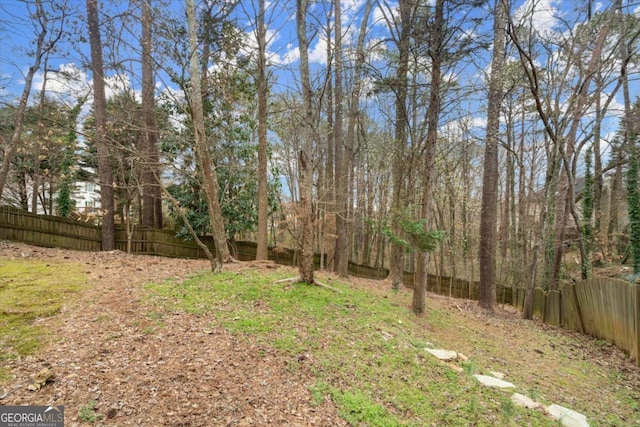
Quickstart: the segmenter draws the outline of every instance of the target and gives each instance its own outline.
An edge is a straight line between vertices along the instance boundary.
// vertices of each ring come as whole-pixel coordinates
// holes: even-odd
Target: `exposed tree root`
[[[304,280],[303,280],[301,276],[294,276],[296,277],[281,279],[276,281],[275,283],[309,283]],[[341,290],[331,286],[323,283],[315,279],[310,283],[309,284],[329,289],[337,293],[342,293],[342,291]]]

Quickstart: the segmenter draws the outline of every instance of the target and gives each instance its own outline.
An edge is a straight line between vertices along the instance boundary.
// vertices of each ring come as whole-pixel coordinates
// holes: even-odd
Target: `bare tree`
[[[333,88],[335,99],[334,109],[335,115],[335,123],[332,131],[335,143],[335,181],[336,195],[335,199],[336,211],[336,235],[334,257],[334,271],[342,277],[348,277],[349,246],[348,241],[348,186],[350,162],[346,155],[345,150],[343,126],[343,56],[342,21],[341,0],[334,0],[333,4],[335,12],[335,29],[334,34],[335,44],[333,60],[335,64],[335,83]]]
[[[355,50],[355,60],[353,66],[354,70],[352,81],[352,85],[348,107],[348,116],[346,134],[344,141],[345,146],[341,170],[349,172],[351,177],[349,184],[353,185],[356,175],[352,172],[355,166],[354,162],[356,151],[360,149],[357,145],[358,128],[361,124],[360,98],[362,94],[365,62],[365,53],[364,48],[369,19],[372,8],[372,0],[367,0],[365,4]],[[354,215],[352,207],[353,203],[349,196],[354,192],[348,190],[351,185],[346,185],[344,189],[345,204],[342,210],[346,216],[347,223],[346,235],[341,249],[343,253],[342,257],[347,261],[352,251],[353,241],[350,237],[354,224]],[[348,265],[346,261],[341,267],[340,275],[344,277],[348,276]],[[367,238],[363,245],[363,252],[368,254],[369,250]],[[372,207],[368,213],[372,214]],[[368,186],[374,185],[369,182]]]
[[[309,66],[309,44],[306,31],[306,19],[308,0],[297,0],[296,19],[297,34],[300,53],[300,76],[302,87],[303,110],[301,127],[302,147],[298,154],[298,166],[300,185],[299,215],[301,226],[300,238],[302,255],[299,270],[300,275],[299,280],[309,284],[315,283],[314,273],[313,244],[313,218],[312,195],[312,160],[310,156],[313,149],[314,127],[314,116],[312,98],[313,94],[311,86]]]
[[[35,10],[30,12],[36,28],[37,34],[34,44],[35,48],[33,55],[34,62],[28,69],[27,73],[24,77],[24,87],[16,111],[13,124],[13,132],[8,142],[4,143],[2,163],[0,166],[0,197],[2,196],[13,157],[18,147],[23,129],[25,112],[31,91],[34,76],[40,68],[43,58],[54,49],[62,34],[62,30],[65,20],[64,14],[58,22],[58,28],[54,30],[51,27],[51,22],[50,17],[43,5],[42,0],[36,0],[34,3]]]
[[[219,199],[219,191],[217,175],[207,146],[204,119],[201,79],[201,67],[198,52],[197,24],[195,0],[186,0],[186,9],[189,38],[191,86],[190,94],[190,111],[194,129],[196,150],[200,167],[204,178],[204,185],[209,213],[209,217],[215,246],[216,257],[218,262],[218,270],[222,267],[223,263],[228,262],[232,259],[228,247]]]

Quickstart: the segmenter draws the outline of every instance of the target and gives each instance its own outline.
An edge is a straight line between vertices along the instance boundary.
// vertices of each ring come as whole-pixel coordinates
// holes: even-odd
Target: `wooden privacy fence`
[[[640,367],[640,291],[638,285],[617,279],[598,277],[572,284],[565,285],[559,290],[546,292],[540,288],[534,289],[534,301],[533,314],[545,323],[575,331],[605,340],[624,350]],[[429,275],[427,289],[432,292],[457,298],[478,300],[479,292],[479,282]],[[496,285],[498,303],[514,305],[522,311],[524,307],[525,289],[518,287],[508,287]],[[405,272],[404,281],[406,286],[413,287],[415,278],[413,273]]]
[[[572,284],[565,284],[560,290],[546,291],[537,287],[534,292],[534,315],[539,318],[545,323],[575,331],[605,340],[626,351],[633,360],[640,366],[640,292],[638,285],[618,279],[603,277],[596,277]],[[514,306],[523,309],[525,292],[524,288],[514,288]]]
[[[607,278],[593,278],[579,283],[565,285],[561,290],[547,292],[536,288],[534,296],[534,314],[546,323],[587,334],[610,342],[627,352],[640,366],[640,292],[637,285],[620,280]],[[99,251],[101,247],[101,227],[59,217],[33,214],[5,206],[0,208],[0,239],[13,240],[48,247],[56,247],[86,251]],[[205,258],[204,252],[192,241],[186,241],[177,237],[172,231],[136,227],[129,238],[125,226],[116,228],[116,249],[126,251],[129,244],[132,253],[187,258]],[[457,298],[477,300],[479,293],[479,282],[429,275],[427,289],[432,292]],[[525,289],[497,285],[497,301],[502,304],[510,304],[522,310],[524,305]],[[349,273],[354,276],[378,280],[385,279],[389,273],[387,269],[355,264],[349,262]],[[284,265],[298,265],[299,252],[286,248],[269,248],[269,259]],[[231,248],[236,259],[247,261],[255,259],[256,243],[241,241],[232,243]],[[404,272],[404,285],[412,288],[416,279],[414,273]],[[213,249],[213,240],[209,237],[203,237],[203,242]],[[320,255],[316,254],[315,259],[316,266],[320,265]]]
[[[603,339],[628,352],[640,367],[640,291],[638,285],[623,280],[607,278],[593,278],[575,284],[567,285],[562,289],[560,301],[560,326]]]
[[[427,290],[437,294],[457,298],[475,300],[479,299],[479,281],[470,281],[453,277],[432,275],[429,273],[427,281]],[[515,305],[514,300],[513,287],[497,284],[496,287],[497,300],[499,304],[508,304]],[[412,289],[416,279],[416,273],[404,272],[404,285]]]
[[[36,215],[12,208],[4,206],[0,208],[0,238],[10,240],[19,241],[45,247],[55,247],[85,251],[101,251],[101,228],[95,225],[81,222],[71,219],[45,215]],[[193,242],[187,242],[176,237],[174,232],[163,230],[136,228],[129,239],[127,231],[125,226],[117,226],[115,231],[116,249],[127,252],[127,247],[130,243],[132,253],[167,256],[172,257],[195,258],[204,257],[204,252]]]
[[[71,219],[47,215],[38,215],[3,205],[0,209],[0,239],[19,241],[40,246],[61,248],[85,251],[101,251],[101,228],[95,225],[81,222]],[[204,251],[193,241],[189,241],[176,237],[174,231],[135,227],[129,238],[126,226],[116,226],[115,235],[116,249],[126,252],[130,246],[130,253],[185,258],[206,258]],[[269,259],[283,265],[297,265],[299,258],[298,251],[286,248],[269,248]],[[243,261],[254,260],[256,252],[256,243],[240,241],[230,245],[230,249],[236,258]],[[355,264],[350,264],[350,272],[355,276],[385,278],[389,271]],[[213,239],[209,236],[201,236],[200,238],[212,251],[214,248]],[[316,254],[314,259],[316,266],[320,266],[320,255]]]

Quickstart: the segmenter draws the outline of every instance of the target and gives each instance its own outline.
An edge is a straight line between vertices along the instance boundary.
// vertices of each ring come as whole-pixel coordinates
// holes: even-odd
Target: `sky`
[[[30,17],[26,2],[19,0],[1,0],[0,5],[0,93],[0,102],[10,102],[18,98],[24,86],[24,74],[33,61],[28,54],[34,40],[36,31]],[[282,0],[267,2],[268,45],[269,59],[276,90],[296,89],[297,85],[298,64],[299,54],[295,25],[295,2]],[[49,69],[65,72],[66,76],[75,76],[72,81],[54,78],[48,81],[47,90],[58,94],[61,99],[72,102],[79,96],[90,94],[92,76],[85,71],[88,58],[88,40],[81,40],[77,37],[73,40],[62,40],[56,53],[50,58]],[[530,22],[539,33],[551,37],[572,30],[563,23],[571,22],[575,9],[582,2],[573,0],[517,0],[512,8],[516,20],[534,7]],[[384,39],[389,37],[384,17],[393,16],[397,4],[394,0],[386,1],[379,0],[374,6],[368,27],[369,60],[375,64],[380,53],[373,47],[384,43]],[[490,49],[487,49],[463,67],[449,72],[448,78],[458,80],[460,84],[472,86],[482,82],[490,67]],[[341,2],[346,48],[353,44],[358,32],[364,0],[346,0]],[[312,38],[309,56],[313,69],[320,71],[327,65],[327,40],[319,31]],[[136,73],[118,73],[107,71],[107,97],[111,96],[124,87],[139,88],[139,82],[134,81]],[[83,34],[84,0],[68,0],[71,13],[79,14],[69,18],[64,25],[65,32],[80,34],[86,39],[89,35]],[[483,93],[471,98],[465,112],[458,114],[470,114],[473,127],[482,128],[486,122],[482,98]],[[484,8],[473,13],[484,21],[478,26],[467,30],[477,32],[478,37],[490,34],[492,23],[490,12],[494,1],[489,1]],[[255,2],[243,2],[234,12],[238,19],[238,23],[251,33]],[[328,2],[321,2],[310,5],[309,24],[324,24]],[[165,76],[158,79],[158,92],[177,93],[178,89]],[[168,7],[172,15],[179,18],[184,16],[184,2],[169,1]],[[36,75],[32,92],[34,96],[42,87],[43,75],[40,70]],[[614,98],[611,109],[619,115],[622,104],[621,93]],[[607,7],[609,2],[594,2],[594,12]],[[132,56],[136,55],[132,47],[122,43],[121,48]],[[614,133],[617,125],[613,120],[606,132]],[[124,39],[133,37],[124,31]],[[133,61],[130,66],[136,68],[137,64]],[[110,9],[112,14],[119,12]],[[123,8],[127,2],[121,2]]]

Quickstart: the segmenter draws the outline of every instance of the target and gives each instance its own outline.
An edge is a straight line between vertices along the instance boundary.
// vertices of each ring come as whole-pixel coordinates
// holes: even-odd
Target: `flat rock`
[[[586,416],[570,409],[561,406],[559,405],[553,404],[545,408],[547,413],[553,418],[560,421],[561,425],[565,427],[589,427]]]
[[[500,379],[504,379],[505,375],[504,373],[496,371],[491,371],[490,374],[496,378]]]
[[[523,407],[529,409],[536,409],[542,406],[540,403],[535,401],[527,396],[523,395],[519,393],[514,393],[511,397],[511,401],[517,406]]]
[[[474,377],[483,385],[488,387],[503,388],[515,388],[515,385],[509,382],[490,376],[475,374]]]
[[[441,349],[435,349],[425,348],[425,350],[437,358],[444,361],[448,361],[457,359],[458,355],[458,353],[454,351]]]

